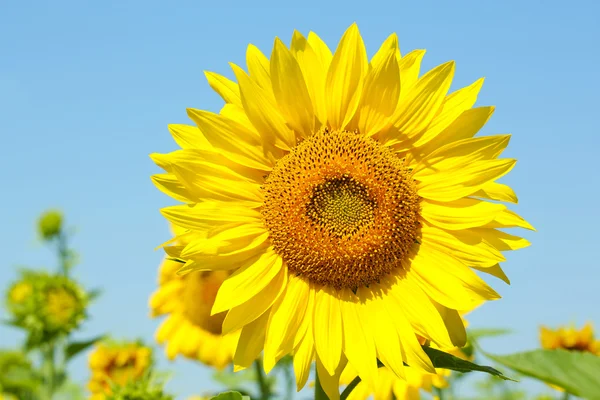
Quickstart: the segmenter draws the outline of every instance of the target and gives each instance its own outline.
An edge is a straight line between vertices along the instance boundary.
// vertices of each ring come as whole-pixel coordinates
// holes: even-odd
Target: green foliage
[[[488,366],[481,366],[436,349],[430,348],[432,347],[423,346],[424,350],[430,358],[434,366],[434,367],[448,369],[464,373],[475,371],[484,372],[505,380],[514,380],[503,375],[500,371]]]
[[[509,368],[522,374],[563,388],[568,392],[574,395],[588,399],[600,400],[600,357],[590,353],[563,350],[558,348],[557,350],[537,350],[502,356],[483,353],[489,358]]]
[[[229,392],[225,392],[221,393],[216,396],[212,397],[211,400],[250,400],[250,398],[251,397],[242,395],[240,392],[230,391]]]
[[[30,398],[35,393],[40,382],[39,377],[33,369],[32,364],[22,352],[9,350],[0,350],[0,393],[8,393],[21,398]]]
[[[125,386],[113,385],[111,387],[112,393],[106,397],[106,400],[173,400],[173,396],[164,392],[164,379],[159,379],[156,375],[148,373],[142,379],[129,381]]]
[[[65,360],[69,360],[77,355],[81,352],[84,351],[96,343],[104,339],[106,337],[103,335],[101,335],[85,341],[76,341],[68,343],[65,348],[64,353]]]

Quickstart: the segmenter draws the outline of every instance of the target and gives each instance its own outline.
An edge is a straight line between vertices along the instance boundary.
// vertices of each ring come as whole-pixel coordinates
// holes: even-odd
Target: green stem
[[[329,398],[325,392],[324,391],[320,383],[319,376],[317,372],[315,375],[316,377],[315,382],[314,399],[317,400],[328,400]]]
[[[568,400],[570,397],[569,393],[565,391],[562,397],[562,400]]]
[[[260,400],[270,400],[270,389],[268,383],[266,382],[266,378],[260,360],[256,360],[254,363],[256,373],[260,391]]]
[[[43,360],[42,369],[44,377],[45,387],[45,399],[51,400],[53,396],[55,389],[56,378],[55,357],[55,353],[54,342],[49,342],[51,343],[47,343],[45,348],[43,351]]]
[[[351,382],[344,390],[341,394],[340,396],[340,400],[345,400],[361,381],[361,378],[357,375]]]
[[[441,388],[435,387],[434,386],[434,391],[435,395],[440,399],[438,400],[444,400],[444,392]]]
[[[68,262],[69,255],[68,254],[68,248],[66,236],[63,232],[60,232],[57,239],[58,254],[60,262],[61,273],[65,276],[68,276],[69,265]]]

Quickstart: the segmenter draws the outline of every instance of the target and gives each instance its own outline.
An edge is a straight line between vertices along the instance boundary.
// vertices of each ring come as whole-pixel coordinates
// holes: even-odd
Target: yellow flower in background
[[[25,302],[33,292],[33,286],[28,282],[17,282],[9,291],[9,302],[16,304],[21,304]]]
[[[108,395],[112,393],[111,389],[111,385],[116,385],[122,387],[133,381],[142,379],[149,371],[152,367],[152,350],[148,347],[136,342],[114,343],[116,342],[103,342],[96,345],[94,349],[90,354],[88,363],[91,375],[88,387],[92,395],[91,400],[103,400]]]
[[[221,330],[225,334],[242,330],[234,357],[235,369],[247,368],[264,349],[264,366],[267,373],[283,355],[293,353],[298,390],[304,386],[314,359],[323,389],[331,399],[337,399],[340,375],[348,363],[371,389],[378,380],[377,357],[399,378],[406,378],[405,362],[418,372],[435,373],[435,369],[416,338],[417,333],[442,349],[465,345],[466,335],[458,310],[466,310],[500,297],[473,269],[508,280],[499,265],[505,259],[501,251],[523,248],[530,243],[498,228],[533,227],[498,201],[517,202],[511,187],[495,182],[511,170],[516,160],[498,158],[509,142],[509,135],[474,137],[491,115],[494,107],[473,107],[483,79],[448,95],[455,64],[450,61],[420,76],[421,49],[401,56],[395,33],[387,39],[369,62],[359,30],[354,24],[344,34],[334,55],[317,35],[311,32],[307,38],[295,31],[290,48],[276,38],[270,60],[251,44],[246,55],[248,73],[232,63],[237,83],[215,73],[206,73],[210,85],[227,102],[219,114],[189,108],[188,114],[197,126],[170,125],[171,134],[182,149],[169,154],[152,154],[152,158],[166,172],[152,177],[158,188],[185,204],[162,209],[167,220],[187,230],[176,237],[179,244],[165,247],[168,254],[185,262],[179,273],[200,270],[233,272],[221,285],[212,310],[215,315],[228,311]]]
[[[574,326],[564,327],[560,327],[554,330],[544,326],[540,327],[540,339],[542,348],[549,349],[562,349],[574,351],[589,352],[600,356],[600,340],[595,340],[592,323],[588,323],[578,331]]]
[[[221,313],[211,316],[211,312],[218,290],[225,279],[231,274],[227,271],[201,272],[194,272],[181,276],[176,273],[182,264],[165,258],[160,268],[159,277],[159,288],[150,299],[151,316],[168,315],[156,333],[156,339],[159,344],[166,344],[166,353],[169,359],[173,359],[180,354],[188,358],[198,360],[205,364],[221,369],[231,363],[239,334],[234,333],[222,336],[222,324],[226,313]],[[181,233],[181,229],[174,227],[174,231]]]

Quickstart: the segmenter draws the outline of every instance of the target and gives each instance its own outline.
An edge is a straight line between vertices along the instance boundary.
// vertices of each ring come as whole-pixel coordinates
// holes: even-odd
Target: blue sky
[[[152,249],[170,235],[158,209],[173,203],[151,185],[149,176],[157,171],[147,154],[176,149],[167,131],[168,123],[186,123],[186,106],[218,111],[222,100],[208,88],[202,70],[212,70],[232,77],[228,61],[243,65],[248,42],[270,54],[275,35],[289,43],[294,28],[306,34],[313,29],[334,49],[343,31],[356,20],[371,55],[391,32],[398,32],[402,51],[426,48],[423,71],[453,58],[457,64],[453,90],[486,76],[478,105],[496,105],[496,112],[482,133],[513,133],[512,141],[505,155],[519,159],[517,166],[503,181],[513,186],[521,201],[515,209],[532,222],[539,232],[525,234],[534,246],[508,256],[505,268],[513,283],[509,286],[493,282],[504,298],[475,311],[469,318],[472,327],[510,327],[515,334],[486,342],[489,351],[504,353],[536,347],[538,325],[594,321],[600,330],[599,264],[596,257],[598,214],[598,95],[600,88],[597,45],[599,4],[593,1],[486,1],[238,2],[128,0],[124,1],[4,1],[0,3],[0,130],[2,149],[0,168],[4,172],[0,237],[4,255],[0,275],[2,288],[15,276],[15,265],[51,266],[51,254],[35,240],[34,225],[38,213],[51,206],[65,210],[69,224],[78,229],[73,246],[83,255],[75,274],[87,287],[104,287],[104,294],[91,309],[92,318],[78,336],[83,338],[109,331],[119,338],[143,337],[149,341],[159,321],[148,319],[147,298],[155,288],[157,267],[163,254]],[[211,387],[207,370],[189,362],[176,362],[170,387],[184,396]],[[76,381],[87,379],[86,357],[79,357],[71,368]],[[1,326],[1,344],[8,347],[21,341],[17,332]],[[169,367],[160,353],[161,366]]]

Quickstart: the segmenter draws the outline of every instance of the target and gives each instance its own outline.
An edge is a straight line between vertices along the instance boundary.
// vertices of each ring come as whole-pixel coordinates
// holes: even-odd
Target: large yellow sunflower
[[[237,369],[248,367],[263,350],[266,372],[285,354],[293,353],[298,387],[303,388],[313,359],[324,389],[332,400],[338,397],[339,376],[348,362],[371,388],[377,383],[377,357],[398,377],[405,377],[404,361],[414,369],[434,373],[434,367],[417,340],[415,332],[442,348],[464,345],[466,333],[457,310],[469,310],[480,303],[500,297],[473,269],[504,277],[498,263],[506,260],[500,252],[528,246],[527,241],[496,228],[532,227],[503,204],[487,200],[516,202],[516,196],[508,186],[494,182],[512,169],[516,160],[497,158],[509,142],[509,135],[473,137],[493,113],[493,107],[473,108],[482,80],[448,95],[455,64],[450,61],[420,76],[421,49],[401,56],[396,35],[391,35],[369,62],[359,30],[355,24],[345,32],[334,55],[317,35],[294,32],[290,48],[276,38],[270,60],[251,44],[247,53],[248,72],[232,64],[237,83],[212,72],[206,74],[210,85],[227,102],[219,114],[188,108],[188,114],[197,126],[171,125],[169,130],[182,149],[169,154],[152,154],[153,160],[166,171],[152,178],[161,190],[185,204],[164,208],[161,213],[171,222],[188,230],[178,238],[187,240],[187,246],[167,246],[167,252],[185,262],[179,273],[196,270],[234,271],[220,287],[212,313],[228,312],[223,324],[223,333],[242,330],[233,361]]]
[[[231,274],[227,271],[195,272],[180,276],[176,273],[182,264],[165,258],[160,268],[159,279],[159,288],[150,299],[151,316],[169,315],[156,332],[156,340],[160,344],[167,342],[166,352],[169,359],[173,359],[179,354],[192,359],[196,359],[208,365],[221,369],[231,362],[239,334],[221,335],[223,321],[225,317],[225,312],[211,316],[211,310],[218,290],[224,280]],[[174,227],[175,232],[182,233],[181,229]],[[184,239],[181,245],[187,244]]]

